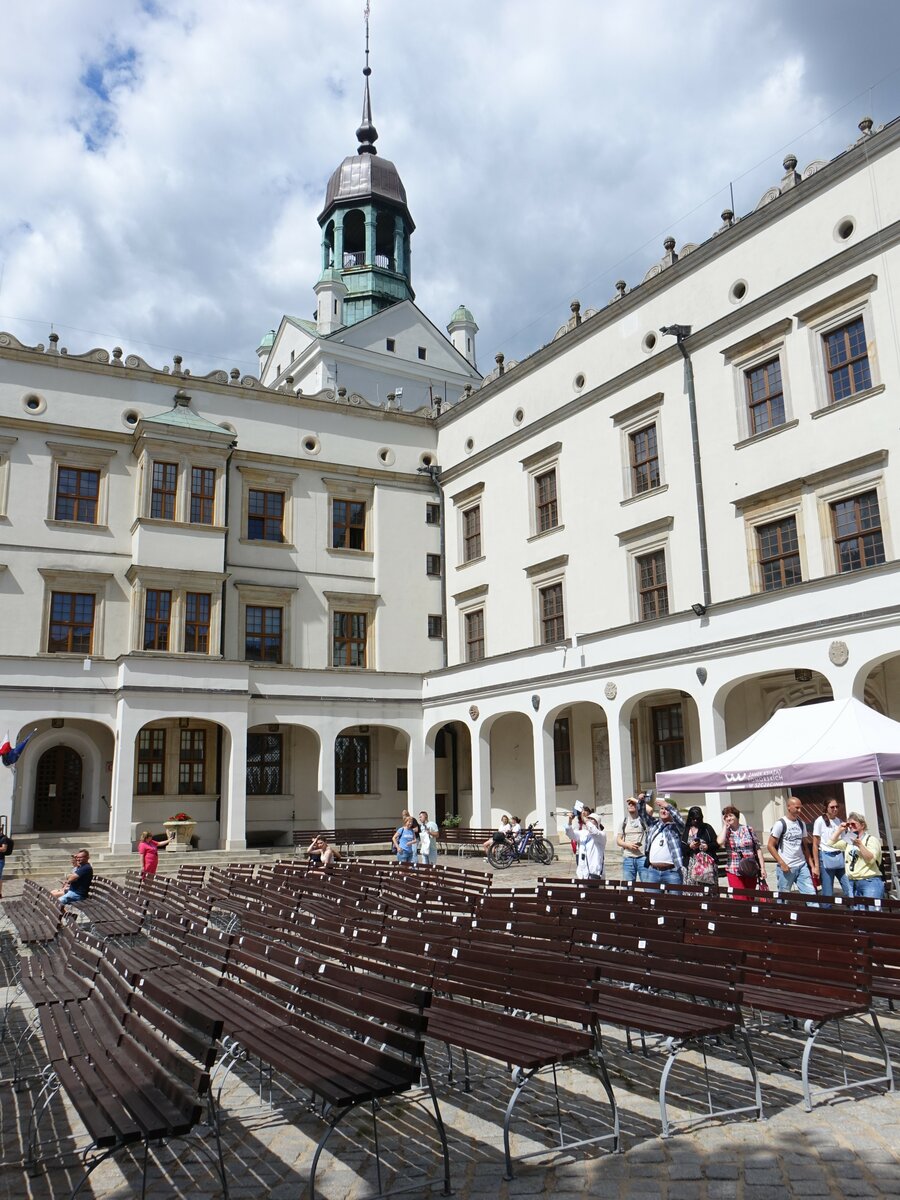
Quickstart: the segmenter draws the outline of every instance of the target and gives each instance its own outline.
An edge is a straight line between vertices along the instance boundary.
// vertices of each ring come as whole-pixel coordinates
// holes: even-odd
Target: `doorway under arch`
[[[80,828],[83,773],[82,757],[68,745],[58,744],[44,751],[38,762],[35,778],[33,827],[35,831],[74,831]]]

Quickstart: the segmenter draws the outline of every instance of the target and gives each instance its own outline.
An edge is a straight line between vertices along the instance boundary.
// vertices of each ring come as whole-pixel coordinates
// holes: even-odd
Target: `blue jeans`
[[[624,881],[632,883],[640,880],[643,867],[646,861],[646,856],[623,856],[622,865],[622,877]]]
[[[668,885],[679,885],[683,883],[682,871],[676,868],[661,871],[648,865],[641,872],[641,881],[648,883],[660,883]]]
[[[59,906],[62,907],[83,901],[85,897],[81,893],[73,891],[70,889],[64,892],[58,899]]]
[[[785,872],[780,866],[776,866],[777,890],[781,892],[791,892],[795,883],[799,892],[805,894],[816,894],[808,864],[804,863]]]
[[[822,895],[826,897],[834,896],[836,882],[840,886],[842,893],[846,896],[850,895],[843,854],[836,854],[820,853],[819,859],[821,888]]]
[[[408,864],[414,867],[416,866],[416,853],[415,849],[399,849],[397,855],[397,860],[398,864]]]
[[[853,880],[848,877],[848,881],[851,896],[867,897],[879,899],[884,898],[884,881],[878,877]]]

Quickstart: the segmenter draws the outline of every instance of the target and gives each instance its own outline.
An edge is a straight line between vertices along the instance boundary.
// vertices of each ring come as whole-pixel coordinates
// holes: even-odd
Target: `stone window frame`
[[[467,487],[462,491],[449,498],[457,513],[456,523],[457,553],[456,570],[460,570],[484,560],[484,537],[483,506],[484,482],[478,482]],[[480,539],[481,543],[480,553],[469,558],[465,558],[465,526],[466,514],[475,509],[479,510]]]
[[[635,624],[645,624],[642,614],[639,584],[639,568],[637,559],[660,550],[665,551],[668,615],[674,613],[671,570],[672,556],[670,547],[674,518],[667,516],[616,534],[620,547],[625,548],[627,559],[629,608],[631,622]],[[653,620],[664,620],[666,617],[658,617]]]
[[[349,478],[322,476],[322,482],[326,492],[327,514],[326,522],[327,532],[326,552],[330,555],[339,556],[350,556],[356,559],[374,559],[373,539],[374,535],[373,515],[375,492],[375,483],[366,484]],[[345,547],[337,547],[333,546],[334,523],[334,502],[338,500],[365,503],[364,547],[360,549]]]
[[[247,546],[264,548],[268,550],[278,549],[291,551],[296,549],[294,542],[295,510],[294,486],[299,477],[299,471],[269,469],[241,464],[237,467],[241,477],[241,507],[239,544]],[[282,518],[282,541],[248,538],[249,494],[250,490],[257,490],[282,493],[284,500]]]
[[[885,563],[893,560],[889,507],[887,501],[884,469],[866,471],[852,478],[845,478],[830,485],[825,485],[816,489],[815,496],[823,549],[824,566],[827,576],[855,575],[856,572],[846,573],[841,571],[835,543],[832,507],[834,503],[851,498],[869,491],[875,491],[878,503]]]
[[[11,471],[10,452],[19,439],[15,436],[0,435],[0,522],[5,524],[9,523],[8,510],[8,503]]]
[[[225,499],[225,463],[222,451],[190,448],[180,443],[145,436],[141,441],[139,455],[139,471],[138,520],[156,525],[186,525],[196,529],[224,531],[227,519],[224,509]],[[175,515],[173,519],[151,516],[153,467],[157,463],[173,463],[176,467]],[[214,469],[215,481],[212,523],[190,522],[192,482],[191,473],[193,467]]]
[[[377,645],[376,635],[377,611],[382,601],[380,595],[331,591],[324,591],[323,596],[328,604],[327,627],[328,646],[327,653],[327,662],[329,669],[344,671],[373,671],[377,669],[376,651]],[[334,666],[334,617],[336,613],[366,614],[365,666]]]
[[[238,619],[237,632],[238,642],[236,658],[252,667],[279,669],[293,666],[293,646],[292,642],[293,618],[293,599],[299,589],[293,586],[260,584],[250,581],[238,580],[233,585],[238,594]],[[280,663],[275,663],[245,659],[246,622],[246,608],[257,606],[282,609],[282,659]]]
[[[223,585],[228,576],[224,573],[194,571],[188,568],[180,569],[131,565],[126,573],[126,579],[132,586],[129,652],[143,655],[179,657],[195,660],[220,658]],[[169,621],[169,648],[165,650],[143,649],[146,611],[146,592],[151,589],[171,592],[172,597]],[[184,651],[186,611],[186,594],[190,593],[210,594],[210,611],[209,652]]]
[[[815,399],[815,405],[810,415],[815,420],[828,413],[837,411],[883,392],[885,388],[881,376],[872,300],[878,281],[877,275],[872,274],[805,308],[796,314],[799,326],[808,331]],[[840,400],[833,402],[825,355],[825,336],[858,319],[862,319],[865,331],[870,378],[871,382],[869,387]]]
[[[785,318],[720,351],[732,372],[737,436],[736,449],[796,427],[799,423],[794,411],[788,342],[793,326],[793,318]],[[749,373],[777,359],[779,363],[784,411],[784,420],[779,424],[757,432],[751,430]]]
[[[802,583],[810,579],[803,499],[802,493],[798,490],[768,498],[742,511],[745,533],[747,560],[751,594],[769,594],[764,591],[760,560],[757,531],[760,526],[768,525],[793,516],[796,522]],[[787,588],[779,591],[791,590]]]
[[[544,642],[543,633],[542,595],[545,590],[558,585],[561,589],[563,630],[563,640],[568,639],[569,618],[570,614],[566,585],[566,572],[569,555],[561,555],[555,558],[524,568],[532,590],[532,608],[534,645],[538,647],[558,645],[558,638]]]
[[[117,449],[109,447],[99,447],[81,444],[47,441],[45,444],[51,456],[50,484],[47,515],[45,521],[47,527],[67,530],[100,531],[108,529],[109,492],[109,470],[111,461],[116,458]],[[96,518],[94,522],[59,519],[55,517],[60,468],[95,470],[99,474]]]
[[[557,442],[520,460],[522,468],[526,475],[528,492],[529,534],[528,541],[546,537],[564,530],[561,478],[561,462],[562,442]],[[555,473],[555,489],[556,523],[544,530],[539,529],[537,490],[538,479],[552,471]]]
[[[107,592],[108,584],[115,577],[109,573],[38,567],[38,571],[44,582],[40,642],[37,656],[68,659],[103,659],[104,643]],[[51,597],[54,592],[63,592],[73,594],[90,594],[94,596],[94,609],[91,650],[89,656],[79,652],[52,652],[48,649],[51,607]]]
[[[662,423],[663,393],[657,393],[629,406],[611,417],[614,425],[619,431],[622,478],[622,499],[619,505],[625,505],[663,494],[668,488],[664,450]],[[657,456],[659,479],[658,485],[639,492],[635,490],[631,451],[633,436],[652,425],[656,427]]]
[[[482,640],[484,644],[484,657],[487,657],[487,599],[489,588],[487,584],[481,584],[456,594],[452,597],[457,609],[457,626],[459,642],[458,657],[460,663],[479,662],[484,659],[468,659],[467,627],[466,616],[482,610]]]

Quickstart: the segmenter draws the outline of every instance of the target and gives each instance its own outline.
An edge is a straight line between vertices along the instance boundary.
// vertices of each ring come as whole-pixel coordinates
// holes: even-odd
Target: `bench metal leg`
[[[850,1082],[847,1075],[842,1036],[842,1020],[853,1018],[837,1018],[836,1022],[843,1073],[843,1083],[829,1088],[820,1089],[821,1096],[828,1096],[855,1089],[885,1083],[889,1092],[894,1092],[894,1081],[891,1059],[876,1013],[872,1011],[867,1014],[858,1014],[858,1019],[865,1024],[866,1015],[871,1020],[873,1033],[884,1064],[884,1074],[868,1077]],[[809,1113],[812,1109],[812,1095],[809,1077],[809,1065],[816,1040],[827,1022],[818,1023],[810,1019],[803,1024],[807,1037],[802,1056],[801,1077],[805,1110]]]
[[[759,1120],[763,1119],[763,1112],[760,1082],[747,1033],[741,1028],[734,1031],[740,1041],[747,1061],[754,1090],[754,1104],[728,1109],[715,1108],[710,1083],[705,1039],[698,1039],[698,1047],[703,1057],[705,1086],[707,1102],[707,1113],[678,1122],[681,1128],[686,1128],[712,1117],[723,1117],[753,1112]],[[666,1042],[667,1059],[662,1072],[659,1090],[659,1102],[662,1138],[668,1138],[673,1133],[673,1127],[668,1117],[667,1104],[667,1089],[669,1077],[680,1051],[692,1043],[686,1043],[676,1038],[669,1038]]]

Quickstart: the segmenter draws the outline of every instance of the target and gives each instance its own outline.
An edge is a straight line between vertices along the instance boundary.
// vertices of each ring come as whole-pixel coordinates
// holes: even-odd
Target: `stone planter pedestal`
[[[194,820],[184,821],[169,820],[163,823],[167,833],[174,832],[175,836],[165,847],[166,853],[185,853],[191,850],[191,840],[196,824]]]

